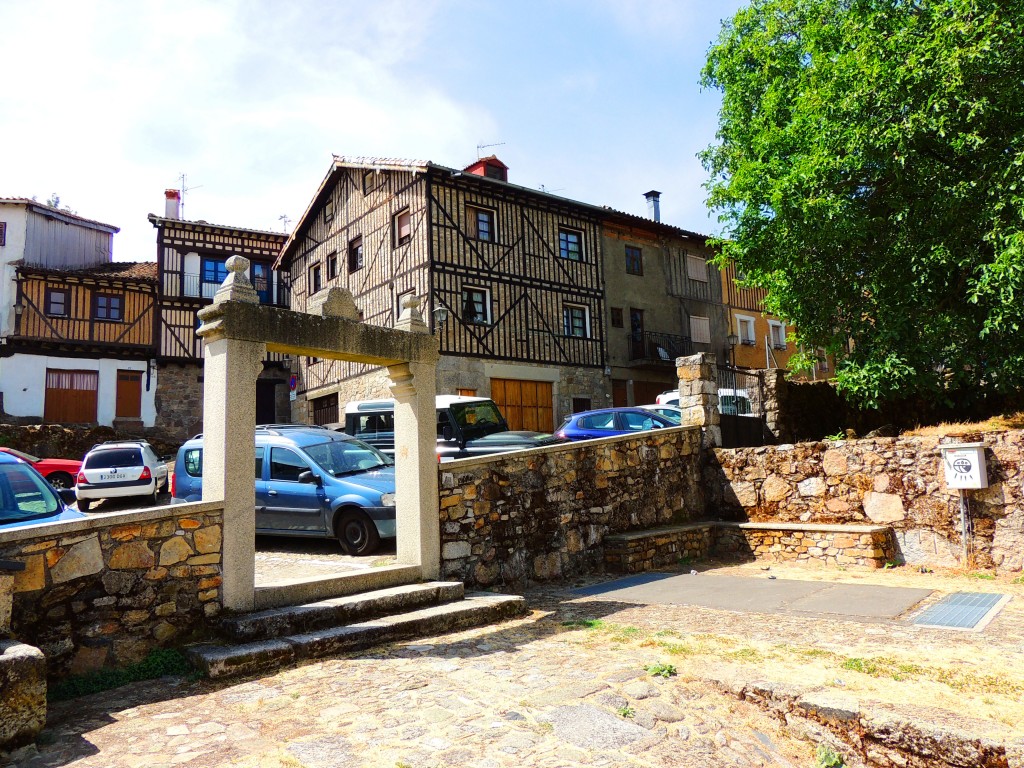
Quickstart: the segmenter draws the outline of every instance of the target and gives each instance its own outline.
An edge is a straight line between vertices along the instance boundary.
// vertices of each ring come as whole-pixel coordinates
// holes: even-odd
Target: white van
[[[720,413],[734,415],[749,415],[753,413],[752,404],[748,391],[744,389],[719,388],[718,392]],[[678,390],[669,390],[657,396],[656,403],[660,405],[673,405],[678,406],[680,399]]]

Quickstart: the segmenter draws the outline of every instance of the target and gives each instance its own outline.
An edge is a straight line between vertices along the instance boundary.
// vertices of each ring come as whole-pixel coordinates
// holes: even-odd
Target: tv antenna
[[[180,209],[179,214],[182,219],[184,218],[185,193],[193,189],[200,188],[204,185],[186,186],[186,175],[183,171],[178,178],[180,185],[181,196],[180,203]]]
[[[284,233],[288,231],[288,225],[291,220],[286,214],[283,214],[278,217],[278,220],[282,222],[283,229]]]
[[[544,193],[551,194],[558,191],[562,191],[566,188],[560,188],[552,189],[548,188],[543,184],[539,184],[539,190]]]
[[[483,143],[477,143],[477,152],[478,160],[481,159],[481,150],[488,148],[497,146],[501,146],[505,144],[505,142],[499,142],[495,143],[491,143],[487,144]]]

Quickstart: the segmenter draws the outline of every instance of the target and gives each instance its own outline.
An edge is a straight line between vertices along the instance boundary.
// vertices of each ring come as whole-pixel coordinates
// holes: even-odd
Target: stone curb
[[[789,684],[743,677],[739,675],[722,674],[705,679],[709,684],[739,699],[756,704],[811,739],[826,742],[839,749],[853,752],[868,766],[883,768],[899,766],[935,766],[939,768],[1024,768],[1024,740],[997,741],[988,737],[975,735],[965,728],[914,719],[876,703],[863,702],[845,693],[819,688],[804,690]]]

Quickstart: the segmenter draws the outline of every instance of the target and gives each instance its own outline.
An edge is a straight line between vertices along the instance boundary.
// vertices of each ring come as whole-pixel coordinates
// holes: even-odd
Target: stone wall
[[[222,506],[217,504],[199,503],[140,511],[98,514],[83,520],[36,525],[4,532],[0,538],[0,559],[23,561],[26,570],[15,572],[11,634],[20,641],[39,647],[45,653],[51,677],[82,673],[106,666],[122,666],[142,659],[153,648],[182,642],[220,612]]]
[[[606,534],[694,520],[703,517],[704,501],[700,465],[700,429],[674,428],[632,436],[608,438],[454,462],[439,466],[442,557],[442,577],[463,580],[470,587],[498,586],[520,591],[528,580],[550,580],[604,570],[603,540]]]
[[[709,453],[705,473],[710,517],[759,522],[804,522],[826,524],[876,524],[893,526],[902,562],[951,566],[961,564],[962,541],[960,533],[958,492],[947,490],[941,463],[940,438],[924,437],[817,442],[741,449],[719,449]],[[1024,564],[1024,507],[1020,471],[1024,450],[1024,431],[1010,431],[974,436],[986,443],[989,489],[967,491],[973,532],[969,541],[974,565],[1019,572]]]
[[[157,379],[157,391],[155,397],[157,417],[155,427],[183,441],[202,431],[203,405],[202,361],[191,363],[160,363]]]

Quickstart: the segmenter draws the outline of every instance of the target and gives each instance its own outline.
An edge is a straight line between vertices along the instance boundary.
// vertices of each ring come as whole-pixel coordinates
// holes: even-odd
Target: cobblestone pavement
[[[814,747],[780,730],[780,724],[755,707],[721,694],[682,674],[665,678],[650,674],[644,667],[663,661],[656,650],[623,643],[585,641],[586,630],[564,624],[565,615],[545,607],[522,619],[435,638],[386,646],[355,655],[314,662],[255,679],[222,684],[173,678],[137,684],[51,706],[49,725],[36,745],[12,757],[19,768],[83,767],[146,768],[237,766],[255,768],[325,768],[344,765],[389,768],[564,766],[639,767],[812,766]]]

